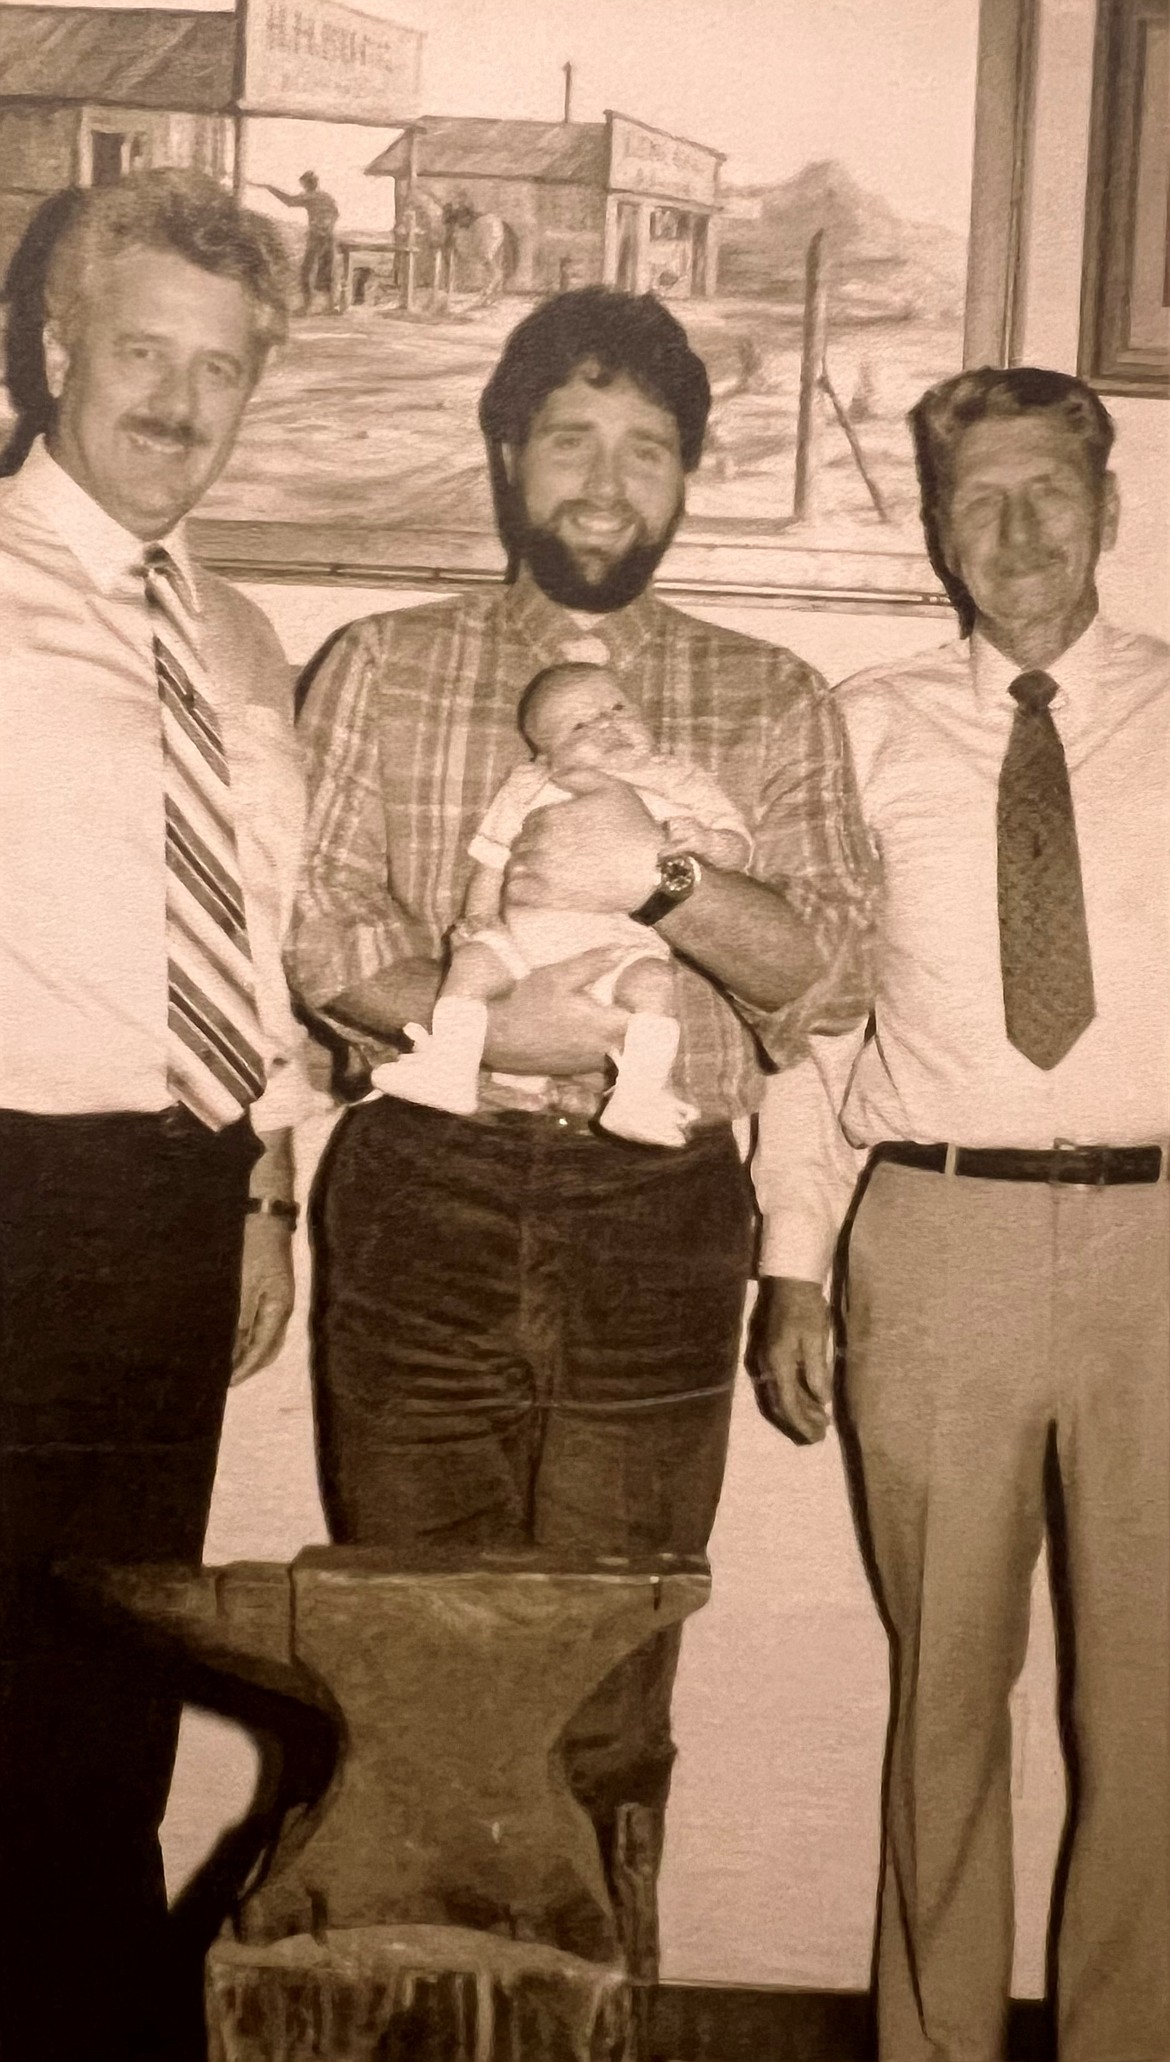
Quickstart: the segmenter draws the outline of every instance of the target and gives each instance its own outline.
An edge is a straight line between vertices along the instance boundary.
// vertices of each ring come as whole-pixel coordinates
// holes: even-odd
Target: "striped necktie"
[[[1096,1008],[1074,810],[1064,749],[1049,707],[1057,691],[1055,682],[1041,671],[1020,674],[1008,687],[1017,707],[999,779],[997,818],[998,901],[1005,1026],[1009,1042],[1038,1068],[1048,1071],[1062,1060],[1093,1020]]]
[[[160,706],[164,774],[168,1004],[167,1072],[169,1092],[213,1131],[237,1120],[263,1089],[265,1077],[253,972],[232,815],[229,769],[212,693],[200,656],[198,630],[186,600],[184,577],[164,546],[150,546],[144,556],[143,571]]]

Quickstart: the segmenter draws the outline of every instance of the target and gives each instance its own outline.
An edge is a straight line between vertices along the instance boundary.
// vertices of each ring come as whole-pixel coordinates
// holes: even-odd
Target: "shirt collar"
[[[110,597],[140,574],[145,543],[118,523],[51,456],[42,437],[36,440],[20,471],[20,486],[25,503],[47,523],[86,571],[98,591]],[[186,589],[185,599],[195,615],[201,612],[198,586],[193,562],[181,523],[155,541],[164,545],[177,567]]]
[[[580,644],[583,638],[600,640],[618,669],[633,665],[653,636],[658,605],[648,588],[625,608],[591,618],[585,628],[579,615],[548,599],[526,567],[522,566],[516,581],[505,590],[504,605],[509,622],[531,648],[538,665],[555,663],[567,645]]]
[[[1099,612],[1081,635],[1056,661],[1042,669],[1058,686],[1052,705],[1053,711],[1070,710],[1081,716],[1088,713],[1097,690],[1104,655],[1102,622]],[[978,629],[971,637],[972,678],[977,702],[984,710],[1010,705],[1009,685],[1028,669],[1001,653]]]

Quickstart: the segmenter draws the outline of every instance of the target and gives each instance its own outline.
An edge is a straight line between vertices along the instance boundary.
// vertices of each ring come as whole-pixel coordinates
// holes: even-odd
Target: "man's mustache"
[[[131,432],[174,443],[187,452],[205,446],[209,440],[206,434],[186,420],[172,420],[145,415],[137,415],[124,418],[124,427]]]
[[[1063,563],[1063,555],[1060,551],[1033,548],[1024,550],[1006,550],[999,553],[995,561],[995,570],[1005,573],[1028,573],[1046,570]]]

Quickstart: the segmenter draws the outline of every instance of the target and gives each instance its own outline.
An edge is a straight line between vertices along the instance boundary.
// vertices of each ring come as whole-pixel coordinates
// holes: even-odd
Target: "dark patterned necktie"
[[[1076,828],[1064,749],[1049,708],[1057,686],[1044,672],[1027,672],[1009,686],[1017,708],[999,779],[997,825],[999,933],[1005,1020],[1008,1041],[1039,1068],[1050,1070],[1067,1054],[1094,1017],[1095,1001]]]
[[[168,1018],[167,1072],[169,1092],[214,1131],[236,1120],[263,1089],[265,1077],[253,973],[235,839],[229,771],[213,695],[200,656],[197,626],[187,606],[180,570],[162,546],[147,551],[143,568],[147,605],[151,617],[162,734],[165,815]]]

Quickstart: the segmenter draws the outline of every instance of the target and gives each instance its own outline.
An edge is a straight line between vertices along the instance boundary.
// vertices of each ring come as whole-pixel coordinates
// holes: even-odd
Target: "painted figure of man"
[[[710,395],[705,371],[675,319],[656,301],[592,287],[551,299],[514,330],[480,404],[510,576],[502,589],[360,621],[334,642],[315,672],[303,719],[312,783],[309,868],[290,943],[294,985],[381,1061],[409,1021],[428,1023],[472,864],[468,848],[490,799],[527,750],[516,718],[522,691],[540,669],[574,657],[609,667],[637,700],[661,747],[701,764],[740,809],[752,836],[751,872],[715,869],[684,853],[660,861],[665,834],[632,787],[595,772],[577,797],[529,816],[505,870],[509,904],[635,912],[679,953],[677,1091],[699,1111],[694,1135],[679,1149],[635,1146],[595,1129],[610,1051],[622,1040],[627,1012],[591,991],[622,953],[607,946],[528,973],[491,1004],[478,1112],[464,1117],[386,1097],[361,1104],[343,1120],[322,1174],[317,1210],[316,1396],[325,1502],[334,1538],[416,1551],[536,1547],[577,1557],[703,1551],[719,1497],[751,1239],[750,1190],[731,1130],[762,1094],[761,1052],[782,1065],[800,1048],[803,1024],[849,988],[868,887],[834,711],[820,681],[791,654],[690,618],[655,598],[649,583],[682,514],[685,477],[698,465]],[[569,1767],[615,1873],[624,1839],[646,1855],[651,1898],[673,1756],[668,1710],[678,1648],[667,1634],[606,1685],[575,1727]]]
[[[877,1595],[894,1644],[895,1672],[877,1968],[883,2062],[999,2062],[1004,2050],[1013,1943],[1009,1693],[1025,1659],[1031,1579],[1047,1529],[1054,1574],[1071,1802],[1055,1929],[1060,2062],[1154,2062],[1170,2053],[1170,892],[1170,651],[1101,620],[1094,576],[1119,520],[1110,417],[1091,389],[1066,374],[1027,368],[968,372],[927,393],[914,413],[927,520],[939,563],[974,628],[969,640],[854,678],[839,694],[881,879],[871,1037],[817,1041],[818,1059],[771,1083],[757,1160],[769,1284],[757,1374],[764,1413],[797,1440],[823,1437],[829,1400],[823,1279],[859,1172],[867,1169],[847,1245],[844,1426],[856,1463]]]
[[[306,239],[299,272],[302,314],[310,313],[315,293],[323,293],[330,308],[333,304],[335,233],[339,210],[335,199],[321,188],[316,171],[309,170],[300,175],[298,192],[287,192],[265,182],[266,190],[286,206],[304,209],[306,216]]]
[[[0,751],[5,795],[0,816],[0,1316],[0,1964],[0,2048],[7,2062],[121,2062],[173,2053],[149,1995],[161,1964],[165,1904],[157,1833],[168,1790],[179,1707],[59,1602],[48,1572],[56,1558],[199,1559],[226,1391],[276,1352],[291,1309],[292,1123],[313,1104],[281,970],[280,945],[297,862],[302,803],[286,666],[269,625],[253,606],[193,562],[181,522],[225,466],[269,347],[286,332],[285,261],[274,231],[201,176],[157,171],[85,195],[54,249],[47,274],[44,346],[54,423],[0,493]]]

